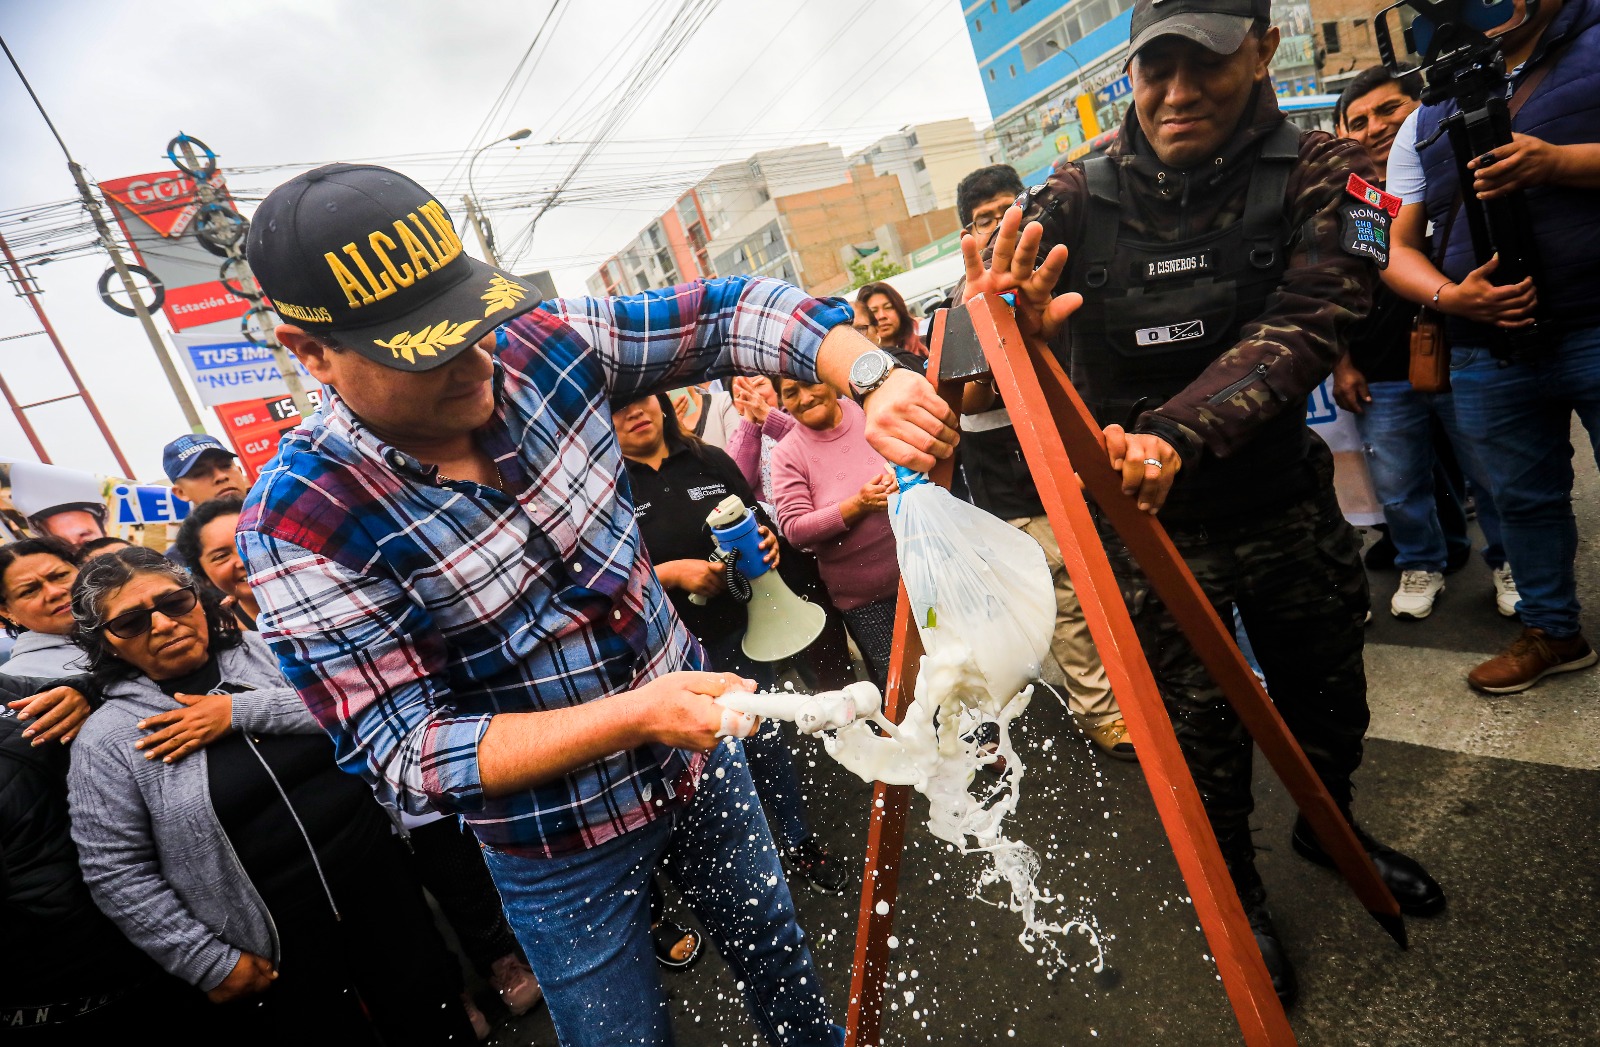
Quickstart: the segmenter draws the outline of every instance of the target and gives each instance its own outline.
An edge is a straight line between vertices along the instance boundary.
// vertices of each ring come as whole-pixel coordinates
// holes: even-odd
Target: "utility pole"
[[[468,217],[474,228],[486,261],[499,269],[500,263],[494,245],[493,233],[488,221],[479,208],[473,179],[474,165],[484,151],[495,145],[507,142],[519,142],[528,138],[532,132],[527,128],[522,128],[508,135],[485,144],[474,151],[467,165],[468,192],[463,198]]]
[[[124,478],[132,479],[135,474],[70,359],[60,339],[45,312],[39,299],[40,291],[32,284],[30,276],[14,255],[4,237],[0,234],[0,250],[12,274],[20,296],[27,298],[77,391],[75,395],[83,401],[116,460]],[[69,397],[60,397],[25,405],[17,403],[8,387],[0,379],[0,387],[43,463],[51,463],[24,412],[28,409]]]
[[[493,266],[499,269],[500,263],[494,248],[492,233],[487,227],[486,220],[479,210],[472,195],[464,195],[463,200],[467,216],[475,231],[477,238],[486,260]]]
[[[102,245],[108,252],[125,290],[183,413],[193,433],[202,434],[206,431],[196,406],[183,385],[181,377],[125,263],[109,225],[101,212],[82,167],[69,157],[68,165],[85,207],[94,223]]]
[[[152,347],[193,433],[205,433],[198,411],[182,384],[181,378],[167,352],[166,347],[145,306],[108,225],[90,188],[84,172],[72,157],[63,139],[4,40],[0,38],[0,47],[11,64],[62,151],[81,198],[95,226],[101,242],[108,252]]]
[[[287,350],[277,339],[274,327],[264,323],[262,327],[267,344],[272,352],[275,363],[295,407],[303,418],[309,417],[316,411],[301,381],[295,362]],[[180,134],[180,147],[186,160],[197,198],[203,203],[216,203],[217,193],[207,180],[194,173],[201,170],[198,158],[191,141]],[[264,296],[259,284],[249,269],[246,257],[246,237],[241,236],[227,247],[229,258],[240,263],[239,270],[245,274],[241,279],[240,288],[255,293],[247,296],[252,303],[259,303]]]

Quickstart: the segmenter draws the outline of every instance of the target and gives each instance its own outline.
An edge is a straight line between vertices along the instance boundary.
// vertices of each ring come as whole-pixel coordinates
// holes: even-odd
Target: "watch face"
[[[866,353],[854,361],[851,368],[850,379],[853,385],[864,388],[873,386],[880,382],[887,373],[889,366],[886,355],[880,351]]]

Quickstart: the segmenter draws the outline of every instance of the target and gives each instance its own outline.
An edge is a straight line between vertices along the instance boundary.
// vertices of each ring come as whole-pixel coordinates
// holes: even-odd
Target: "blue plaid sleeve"
[[[851,321],[854,309],[840,298],[818,299],[785,282],[763,277],[736,276],[698,281],[626,297],[560,299],[543,305],[581,335],[600,357],[608,381],[607,395],[615,402],[704,380],[738,374],[786,375],[810,383],[818,382],[817,357],[823,339],[831,328]]]
[[[476,748],[492,716],[456,716],[440,683],[448,669],[444,639],[399,585],[378,575],[357,572],[277,537],[245,530],[238,537],[261,608],[258,623],[288,679],[319,723],[333,738],[340,768],[367,778],[380,802],[412,813],[476,811],[484,805]]]

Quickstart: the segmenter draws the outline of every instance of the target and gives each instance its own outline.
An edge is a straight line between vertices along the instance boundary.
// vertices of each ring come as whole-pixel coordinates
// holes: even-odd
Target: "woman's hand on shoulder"
[[[7,703],[9,708],[17,711],[19,722],[33,721],[23,732],[23,737],[32,739],[31,744],[35,746],[54,741],[64,744],[71,742],[93,710],[85,696],[75,688],[63,686],[53,688],[28,697]]]
[[[185,707],[147,717],[136,725],[148,734],[134,745],[148,759],[160,758],[164,763],[175,763],[226,735],[232,728],[232,696],[228,694],[189,695],[180,693],[173,697]]]

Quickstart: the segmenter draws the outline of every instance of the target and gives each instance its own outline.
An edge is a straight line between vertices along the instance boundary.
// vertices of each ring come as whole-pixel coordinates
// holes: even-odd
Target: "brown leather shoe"
[[[1594,665],[1600,657],[1580,634],[1561,639],[1550,638],[1541,628],[1525,628],[1520,637],[1499,654],[1478,666],[1468,674],[1467,680],[1474,689],[1490,694],[1510,694],[1526,690],[1549,674],[1579,670]]]

